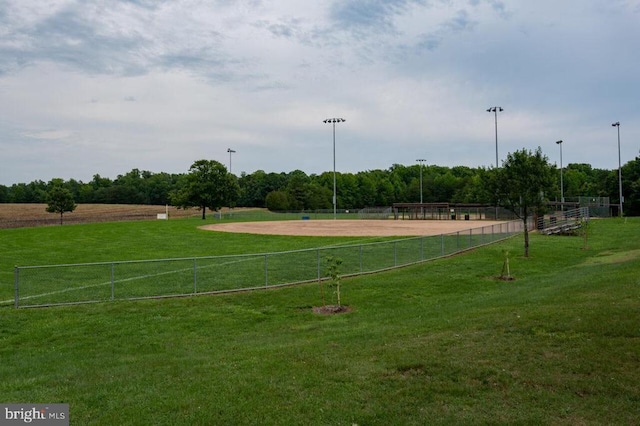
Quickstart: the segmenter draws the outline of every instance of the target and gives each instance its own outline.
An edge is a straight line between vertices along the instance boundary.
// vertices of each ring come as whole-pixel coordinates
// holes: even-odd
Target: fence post
[[[360,269],[360,273],[363,273],[363,245],[360,245],[359,256]]]
[[[197,294],[197,260],[195,257],[193,260],[193,265],[194,283],[194,294]]]
[[[268,254],[265,254],[265,287],[268,287]]]
[[[393,249],[394,247],[394,267],[398,266],[397,265],[397,242],[394,242]]]
[[[317,255],[317,279],[319,283],[321,279],[321,264],[320,249],[316,249]]]
[[[424,253],[424,238],[426,237],[420,237],[420,260],[423,261],[425,260]]]
[[[115,298],[115,277],[114,264],[112,261],[111,266],[111,272],[110,270],[111,276],[111,300],[114,300]]]
[[[16,309],[19,307],[19,270],[18,266],[14,266],[14,305]]]
[[[444,234],[442,234],[440,235],[441,243],[441,256],[444,256]]]

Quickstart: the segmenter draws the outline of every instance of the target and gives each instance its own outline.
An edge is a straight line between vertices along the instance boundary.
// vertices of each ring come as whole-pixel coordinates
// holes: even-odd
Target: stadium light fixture
[[[613,127],[617,127],[618,154],[619,167],[618,171],[619,185],[619,216],[622,217],[623,215],[623,202],[622,187],[621,168],[621,164],[620,141],[620,122],[611,123]]]
[[[496,168],[500,167],[499,166],[498,153],[498,140],[497,119],[497,113],[503,111],[503,108],[499,106],[493,106],[495,107],[491,107],[486,110],[488,112],[492,112],[494,113],[495,123],[495,139],[496,161]]]
[[[232,159],[231,157],[233,153],[236,153],[236,151],[230,148],[228,148],[227,151],[229,154],[229,173],[231,174],[232,163]]]
[[[333,202],[334,220],[336,219],[337,215],[336,179],[336,162],[335,139],[335,127],[336,123],[346,122],[346,120],[342,118],[329,118],[322,121],[325,123],[331,123],[333,126]]]
[[[427,160],[423,159],[419,159],[415,160],[420,164],[420,202],[422,205],[423,201],[423,184],[422,175],[423,163]]]
[[[564,208],[564,203],[563,182],[563,172],[562,151],[562,146],[563,140],[560,140],[556,142],[560,147],[560,173],[561,181],[560,179],[561,193],[561,209],[563,212]]]
[[[497,117],[497,113],[503,111],[503,108],[499,106],[493,106],[495,107],[491,107],[486,110],[488,112],[493,112],[494,114],[495,128],[495,147],[496,165],[496,169],[499,168],[498,144],[498,136]],[[498,205],[496,205],[495,212],[495,220],[499,219],[498,218]]]

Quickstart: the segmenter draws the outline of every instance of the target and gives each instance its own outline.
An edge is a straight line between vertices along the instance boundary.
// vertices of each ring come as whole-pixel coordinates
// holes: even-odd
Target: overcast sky
[[[351,0],[329,1],[275,0],[102,0],[0,0],[0,185],[69,177],[87,182],[96,174],[114,179],[134,168],[156,172],[184,173],[198,159],[215,159],[236,173],[304,171],[309,174],[333,170],[332,125],[323,123],[326,118],[345,118],[336,127],[336,170],[343,173],[388,168],[394,164],[414,165],[419,157],[441,166],[496,166],[494,114],[485,110],[496,105],[505,109],[498,116],[498,146],[500,162],[511,151],[541,147],[552,163],[560,164],[560,147],[554,142],[563,139],[563,163],[589,163],[595,168],[618,169],[617,132],[610,124],[620,121],[622,164],[636,158],[640,148],[640,0]]]

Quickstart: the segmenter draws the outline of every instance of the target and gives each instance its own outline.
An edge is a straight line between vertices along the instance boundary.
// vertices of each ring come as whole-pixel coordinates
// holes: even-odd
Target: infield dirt
[[[258,234],[304,236],[424,236],[445,234],[502,223],[495,221],[418,220],[294,220],[288,221],[238,222],[205,225],[199,228],[213,231]]]

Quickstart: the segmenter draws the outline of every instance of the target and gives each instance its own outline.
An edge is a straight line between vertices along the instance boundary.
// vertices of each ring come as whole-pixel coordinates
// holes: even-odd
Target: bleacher
[[[584,222],[589,220],[589,207],[582,207],[565,211],[561,211],[538,218],[537,228],[539,232],[546,235],[559,234],[566,234],[573,233],[578,229],[582,227]]]

